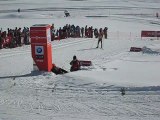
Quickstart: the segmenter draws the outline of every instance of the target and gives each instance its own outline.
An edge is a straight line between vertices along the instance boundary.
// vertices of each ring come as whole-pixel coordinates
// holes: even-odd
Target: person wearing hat
[[[73,59],[70,63],[71,67],[70,70],[71,72],[74,71],[80,70],[80,65],[79,61],[78,61],[76,56],[74,54]]]

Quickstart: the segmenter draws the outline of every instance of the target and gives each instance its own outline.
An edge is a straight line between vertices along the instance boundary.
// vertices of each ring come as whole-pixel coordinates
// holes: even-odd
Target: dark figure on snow
[[[70,13],[66,10],[64,11],[65,17],[69,17],[70,15]]]
[[[159,17],[159,13],[157,11],[156,16],[158,19]]]
[[[100,41],[101,43],[101,49],[103,45],[102,44],[103,32],[102,28],[100,28],[98,35],[98,43],[96,48],[100,47],[99,46]]]
[[[74,71],[80,70],[80,65],[79,61],[78,61],[76,56],[73,56],[73,59],[70,63],[71,67],[70,70],[71,72]]]
[[[20,12],[20,8],[19,7],[17,11],[18,11],[19,14]]]
[[[104,38],[107,39],[107,34],[108,28],[106,26],[103,31],[104,33]]]
[[[120,91],[122,96],[125,95],[125,88],[121,88],[121,90]]]
[[[98,31],[96,27],[94,30],[94,34],[95,38],[98,38]]]
[[[81,37],[84,37],[84,27],[82,27],[81,30]]]
[[[57,75],[60,74],[64,74],[69,72],[65,70],[56,66],[55,64],[52,64],[52,68],[51,71]]]

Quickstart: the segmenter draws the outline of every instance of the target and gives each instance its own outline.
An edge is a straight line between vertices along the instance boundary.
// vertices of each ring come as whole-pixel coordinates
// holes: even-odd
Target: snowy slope
[[[151,2],[147,0],[145,2],[138,0],[134,1],[130,0],[116,0],[116,2],[111,0],[86,0],[80,1],[68,0],[48,1],[38,0],[40,1],[9,0],[7,1],[0,1],[0,19],[2,30],[9,28],[29,26],[39,23],[46,23],[50,24],[54,23],[56,28],[61,27],[66,24],[73,24],[83,26],[87,25],[99,28],[107,26],[109,29],[109,39],[102,41],[104,42],[103,49],[95,49],[98,40],[94,38],[70,38],[60,41],[52,41],[53,63],[69,71],[70,67],[69,63],[72,59],[73,55],[75,55],[81,60],[92,60],[93,66],[88,70],[83,70],[62,75],[56,75],[52,73],[33,71],[33,61],[31,55],[31,50],[30,46],[24,46],[12,49],[4,49],[0,50],[0,120],[56,120],[105,120],[103,119],[112,120],[159,120],[160,114],[160,82],[159,80],[160,76],[159,72],[160,64],[160,41],[145,39],[141,40],[140,35],[141,30],[159,30],[159,24],[152,24],[152,22],[158,22],[160,21],[153,16],[159,9],[159,0],[154,0]],[[129,51],[131,46],[141,47],[145,46],[155,52],[144,52],[134,53]],[[64,18],[63,11],[67,8],[71,13],[71,18]],[[121,96],[120,90],[124,86],[127,95]],[[23,10],[20,14],[16,12],[17,8],[21,8]]]

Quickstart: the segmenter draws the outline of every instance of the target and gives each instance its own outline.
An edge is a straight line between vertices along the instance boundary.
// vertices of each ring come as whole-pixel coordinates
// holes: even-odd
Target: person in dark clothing
[[[17,32],[18,41],[18,45],[21,46],[22,45],[21,38],[21,28],[19,28]]]
[[[17,11],[18,11],[19,14],[20,12],[20,8],[19,7]]]
[[[82,27],[81,30],[81,37],[84,37],[84,27]]]
[[[96,27],[94,30],[94,34],[95,38],[98,38],[98,31]]]
[[[107,39],[107,32],[108,28],[106,26],[103,31],[104,33],[104,38]]]
[[[57,75],[60,74],[64,74],[69,72],[65,70],[56,66],[57,65],[53,64],[52,67],[51,71]]]
[[[80,70],[80,65],[79,61],[78,61],[76,56],[74,54],[73,59],[70,63],[71,67],[70,70],[71,72],[74,71]]]
[[[85,29],[85,37],[88,37],[88,28],[86,24]]]

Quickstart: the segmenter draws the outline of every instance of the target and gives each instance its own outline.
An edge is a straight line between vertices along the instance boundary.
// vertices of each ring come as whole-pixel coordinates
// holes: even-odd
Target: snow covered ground
[[[155,39],[156,40],[145,39],[141,40],[140,36],[141,30],[160,30],[160,21],[155,17],[155,13],[160,11],[160,0],[134,0],[80,0],[49,0],[28,1],[20,0],[0,0],[0,26],[4,31],[8,28],[31,26],[31,25],[45,23],[50,24],[54,23],[56,28],[61,27],[66,24],[73,24],[78,25],[81,27],[86,25],[96,27],[98,28],[107,26],[109,29],[109,38],[106,40],[104,39],[103,49],[95,49],[98,40],[94,38],[70,38],[60,41],[52,41],[53,63],[67,70],[71,69],[69,63],[72,59],[73,55],[75,55],[81,60],[92,60],[93,66],[88,70],[83,70],[62,75],[56,75],[52,73],[33,71],[33,61],[31,55],[31,50],[30,46],[24,46],[12,49],[0,49],[0,120],[85,120],[150,120],[159,120],[160,114],[160,76],[159,72],[160,64],[160,41]],[[135,53],[129,51],[131,46],[140,47],[145,47],[150,48],[152,52],[147,51]],[[63,12],[66,8],[71,14],[70,18],[65,18]],[[122,96],[119,90],[124,87],[126,91],[126,95]],[[21,8],[21,13],[17,13],[17,8]]]

